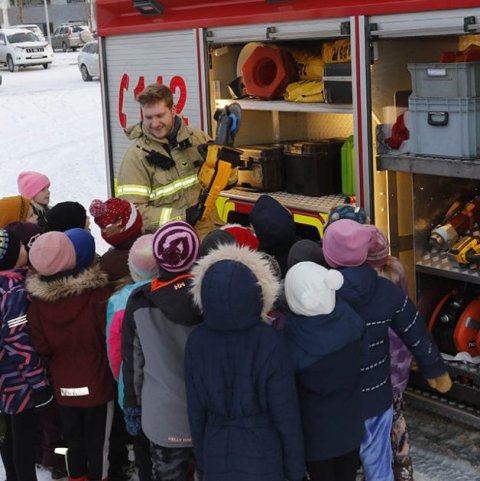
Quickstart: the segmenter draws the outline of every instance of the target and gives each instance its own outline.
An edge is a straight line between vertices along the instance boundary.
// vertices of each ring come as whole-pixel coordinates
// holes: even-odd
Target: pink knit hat
[[[371,234],[366,225],[360,224],[358,222],[348,219],[340,219],[331,224],[324,232],[323,247],[323,251],[326,262],[332,267],[352,267],[361,265],[366,261]]]
[[[41,235],[33,244],[29,253],[29,259],[31,264],[38,273],[43,276],[49,276],[75,268],[76,264],[76,256],[74,246],[66,234],[62,232],[52,231]]]
[[[37,172],[31,171],[26,171],[19,174],[17,180],[18,190],[20,194],[30,200],[32,199],[45,188],[50,186],[50,181],[48,177],[43,174]]]
[[[153,253],[153,242],[154,234],[146,234],[136,239],[130,249],[128,259],[128,264],[131,276],[134,282],[139,282],[139,281],[152,279],[158,276],[159,272],[157,263]]]
[[[370,233],[370,239],[368,247],[368,253],[366,261],[369,264],[374,268],[381,267],[386,264],[389,256],[389,244],[388,240],[383,232],[374,225],[367,225],[365,226]]]

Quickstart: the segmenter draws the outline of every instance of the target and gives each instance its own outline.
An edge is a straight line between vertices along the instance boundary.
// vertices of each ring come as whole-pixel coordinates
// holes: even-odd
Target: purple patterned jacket
[[[28,408],[33,407],[32,393],[44,390],[48,385],[46,373],[38,355],[31,345],[30,334],[26,313],[28,305],[25,284],[26,269],[16,269],[18,270],[4,271],[0,272],[0,411],[9,414],[17,414]]]

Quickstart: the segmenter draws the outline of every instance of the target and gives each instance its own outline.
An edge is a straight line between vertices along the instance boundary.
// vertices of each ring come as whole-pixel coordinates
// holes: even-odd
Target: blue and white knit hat
[[[200,241],[198,236],[194,229],[187,223],[183,221],[172,221],[163,225],[155,232],[153,242],[153,253],[159,267],[166,271],[175,273],[188,271],[193,265],[198,257],[200,246]]]

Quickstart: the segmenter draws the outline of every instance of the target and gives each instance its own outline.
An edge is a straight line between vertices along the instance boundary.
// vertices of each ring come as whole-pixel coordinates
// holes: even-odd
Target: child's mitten
[[[447,372],[442,375],[434,378],[428,379],[427,380],[428,384],[434,389],[442,393],[445,393],[449,391],[452,386],[452,382],[448,372]]]
[[[133,436],[138,436],[141,432],[141,407],[135,406],[137,407],[125,407],[124,412],[125,426],[128,433]]]

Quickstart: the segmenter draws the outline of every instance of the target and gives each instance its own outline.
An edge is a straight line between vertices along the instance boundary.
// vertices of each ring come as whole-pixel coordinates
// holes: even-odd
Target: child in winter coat
[[[143,223],[141,214],[131,202],[117,198],[111,198],[104,202],[97,199],[92,201],[89,208],[89,212],[93,217],[94,221],[101,229],[101,234],[103,239],[112,246],[100,259],[100,264],[103,271],[107,273],[110,285],[130,275],[128,264],[128,259],[129,251],[133,243],[141,234]]]
[[[157,264],[153,254],[153,234],[147,234],[138,238],[133,244],[129,252],[128,263],[131,278],[134,282],[125,286],[112,295],[107,305],[107,349],[111,370],[118,383],[118,403],[123,410],[124,401],[124,384],[121,370],[122,358],[122,327],[125,310],[129,296],[134,290],[150,281],[159,275]],[[135,456],[135,461],[138,471],[140,481],[149,481],[151,477],[152,467],[150,459],[150,443],[142,432],[132,438]]]
[[[302,480],[306,470],[304,461],[303,440],[293,368],[288,350],[282,332],[272,328],[266,321],[281,287],[269,260],[261,253],[233,245],[223,245],[198,261],[193,270],[194,280],[193,293],[195,301],[203,311],[204,323],[190,334],[186,348],[185,369],[189,417],[199,477],[209,481],[267,481]]]
[[[50,209],[49,205],[50,197],[50,181],[48,177],[41,173],[30,171],[26,171],[19,174],[17,180],[18,191],[20,195],[30,200],[34,212],[38,218],[38,223],[44,233],[47,229],[47,222],[46,218],[47,214]]]
[[[49,366],[56,400],[59,406],[64,440],[68,448],[66,457],[69,479],[99,481],[106,478],[108,441],[113,410],[114,381],[109,368],[105,345],[105,318],[107,302],[111,292],[107,287],[107,276],[100,271],[98,264],[88,265],[88,260],[94,260],[95,245],[91,234],[85,232],[85,237],[75,236],[71,239],[63,232],[49,232],[37,238],[30,251],[30,261],[36,272],[27,279],[27,290],[32,299],[28,311],[32,332],[32,341],[39,353],[50,358]],[[82,264],[77,266],[77,257]]]
[[[287,271],[287,261],[289,250],[296,240],[296,231],[293,216],[289,210],[272,197],[267,195],[262,195],[257,200],[250,214],[249,218],[259,243],[259,250],[273,256],[277,261],[280,266],[282,278],[284,277]]]
[[[37,353],[32,346],[27,316],[27,297],[24,284],[26,274],[27,256],[25,248],[14,233],[0,228],[0,371],[1,375],[0,392],[0,410],[7,426],[5,438],[0,447],[1,455],[8,481],[36,481],[34,444],[36,431],[36,413],[34,408],[47,403],[51,398],[45,371]]]
[[[408,432],[404,412],[403,393],[407,386],[409,377],[412,356],[404,344],[391,328],[389,331],[390,355],[390,374],[393,392],[393,422],[391,434],[393,462],[394,481],[413,481],[413,468],[409,450]],[[389,255],[389,245],[388,240],[381,230],[371,225],[366,227],[371,233],[366,262],[374,268],[380,276],[388,279],[403,291],[405,295],[408,295],[407,277],[404,267],[397,258]]]
[[[359,460],[359,447],[364,435],[364,427],[361,397],[360,370],[365,344],[365,323],[344,301],[335,299],[335,292],[343,285],[343,277],[340,272],[327,269],[312,262],[300,262],[288,270],[285,280],[285,294],[290,309],[294,314],[288,316],[285,332],[292,352],[298,389],[308,472],[312,481],[355,481]]]
[[[29,199],[28,199],[19,195],[17,196],[4,197],[0,199],[0,228],[4,228],[9,224],[15,222],[28,222],[37,224],[38,220],[37,216],[34,212]]]
[[[122,334],[123,369],[125,389],[124,407],[127,430],[133,435],[138,435],[141,428],[150,442],[153,481],[186,481],[189,472],[193,471],[193,455],[191,434],[188,424],[184,369],[184,349],[188,336],[201,321],[201,317],[190,296],[191,268],[198,256],[200,241],[194,229],[184,221],[172,221],[163,225],[155,232],[153,240],[153,253],[158,265],[159,276],[150,283],[139,288],[131,294],[125,312]]]
[[[362,318],[366,324],[369,347],[367,359],[362,368],[362,387],[366,434],[360,449],[360,454],[366,481],[393,481],[390,435],[392,424],[392,390],[390,376],[390,368],[388,326],[392,328],[416,358],[419,368],[431,386],[441,392],[447,392],[451,386],[451,380],[437,348],[426,328],[425,323],[413,304],[401,289],[388,280],[380,277],[372,267],[365,263],[367,258],[371,234],[366,226],[349,219],[340,219],[329,226],[324,235],[323,244],[323,251],[325,259],[330,266],[341,269],[345,282],[339,291],[339,296],[346,301]]]

